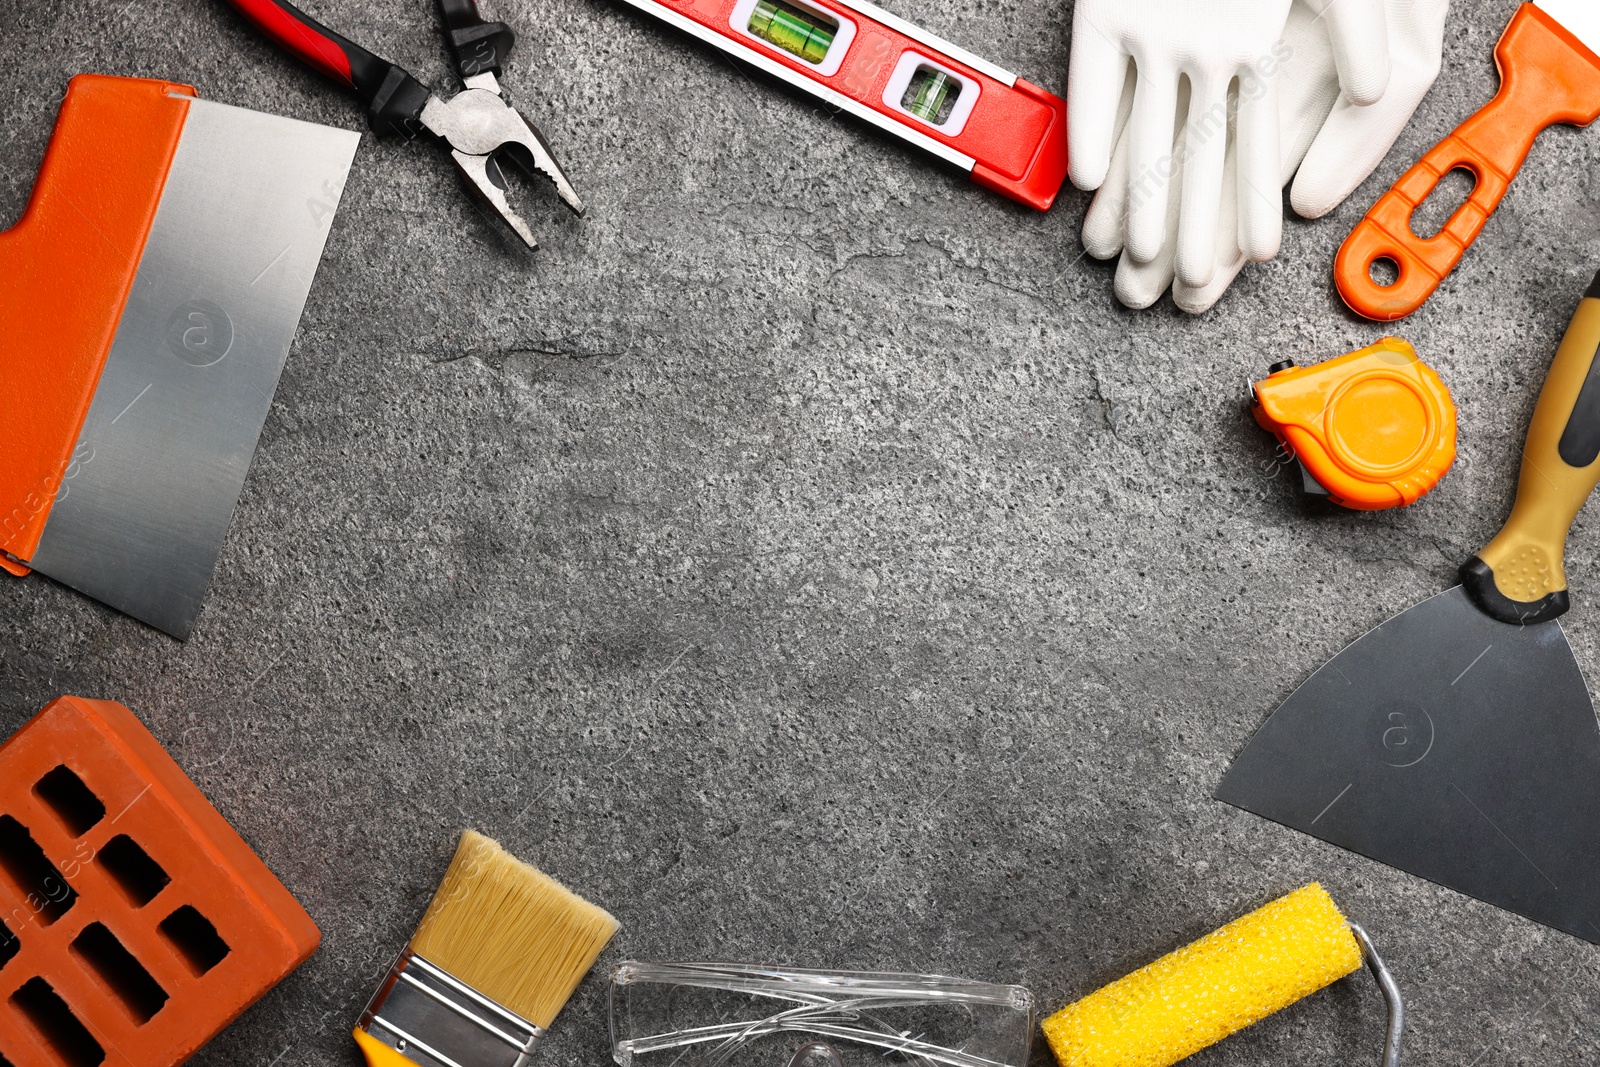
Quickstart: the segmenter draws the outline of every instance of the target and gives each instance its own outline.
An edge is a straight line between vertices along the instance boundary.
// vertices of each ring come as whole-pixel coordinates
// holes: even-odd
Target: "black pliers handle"
[[[485,21],[481,16],[475,0],[437,0],[446,36],[460,76],[464,82],[478,75],[488,73],[498,76],[515,42],[514,34],[505,23]]]
[[[414,137],[425,130],[446,144],[469,187],[532,248],[538,246],[524,221],[508,207],[499,159],[507,157],[532,174],[542,174],[556,184],[559,197],[577,214],[583,214],[583,205],[537,128],[502,98],[497,78],[514,43],[514,34],[504,23],[484,21],[474,0],[437,0],[446,38],[466,89],[445,101],[407,71],[325,27],[286,0],[228,0],[237,9],[271,39],[309,65],[352,90],[367,107],[368,122],[376,133]]]

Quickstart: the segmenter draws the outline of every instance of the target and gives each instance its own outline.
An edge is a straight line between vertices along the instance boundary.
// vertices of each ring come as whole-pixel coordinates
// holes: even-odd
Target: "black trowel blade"
[[[1499,623],[1477,610],[1459,586],[1396,616],[1360,638],[1300,686],[1265,723],[1236,759],[1216,792],[1217,799],[1600,945],[1600,732],[1587,688],[1558,621],[1523,627]]]

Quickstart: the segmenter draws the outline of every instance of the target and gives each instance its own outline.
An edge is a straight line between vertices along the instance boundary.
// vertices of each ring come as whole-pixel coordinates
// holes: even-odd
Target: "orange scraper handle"
[[[55,500],[74,471],[74,450],[133,284],[195,92],[192,87],[156,80],[78,74],[70,82],[27,208],[13,228],[0,232],[0,458],[0,569],[25,575]]]
[[[1513,17],[1494,52],[1502,81],[1496,97],[1415,165],[1374,206],[1346,240],[1335,259],[1335,281],[1344,300],[1356,313],[1378,321],[1396,321],[1418,310],[1458,264],[1501,201],[1541,130],[1558,123],[1586,126],[1600,116],[1600,57],[1535,4],[1524,2]],[[1471,197],[1433,238],[1419,238],[1411,228],[1412,215],[1451,170],[1466,169],[1477,182]],[[1394,283],[1384,287],[1373,280],[1372,267],[1386,259],[1398,270]]]

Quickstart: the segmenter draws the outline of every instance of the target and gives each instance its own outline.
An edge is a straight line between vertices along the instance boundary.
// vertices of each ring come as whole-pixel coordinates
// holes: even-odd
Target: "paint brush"
[[[620,925],[615,918],[477,832],[465,831],[453,860],[417,930],[361,1018],[354,1035],[371,1067],[524,1067],[545,1032]]]

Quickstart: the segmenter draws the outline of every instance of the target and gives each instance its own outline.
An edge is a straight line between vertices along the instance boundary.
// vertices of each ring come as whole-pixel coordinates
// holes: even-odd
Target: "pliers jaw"
[[[420,116],[421,124],[446,145],[468,189],[531,249],[539,247],[524,219],[509,206],[502,162],[508,159],[530,177],[542,177],[553,183],[562,202],[581,218],[585,207],[539,130],[501,97],[494,73],[484,72],[467,77],[467,88],[447,101],[431,95]]]
[[[509,207],[501,162],[508,158],[531,176],[543,176],[553,182],[562,201],[580,217],[585,208],[539,130],[504,100],[497,77],[514,44],[514,34],[504,23],[484,21],[474,0],[436,0],[447,40],[465,89],[446,101],[405,70],[332,31],[296,8],[290,0],[229,0],[242,13],[279,44],[331,78],[350,88],[367,106],[368,122],[375,132],[414,138],[424,128],[445,144],[470,190],[531,249],[538,246],[524,220]]]

